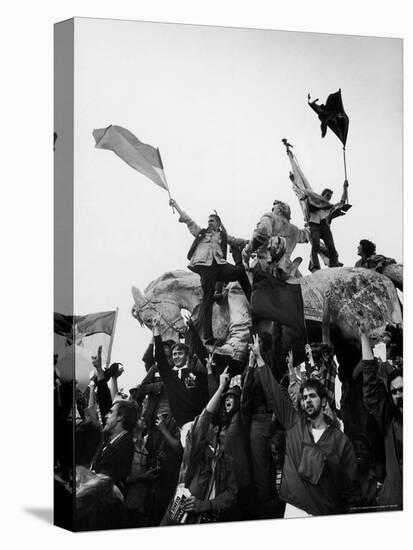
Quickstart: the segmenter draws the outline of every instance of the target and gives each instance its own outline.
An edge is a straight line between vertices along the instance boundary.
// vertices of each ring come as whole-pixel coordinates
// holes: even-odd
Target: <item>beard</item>
[[[319,407],[311,405],[311,407],[307,408],[307,405],[304,410],[307,416],[311,419],[318,417],[322,409],[321,405],[321,403]]]
[[[402,411],[403,407],[403,399],[404,398],[400,397],[396,399],[396,405],[399,410]]]

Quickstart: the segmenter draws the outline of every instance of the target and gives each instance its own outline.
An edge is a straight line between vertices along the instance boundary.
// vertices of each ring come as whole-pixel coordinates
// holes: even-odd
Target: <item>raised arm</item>
[[[170,198],[169,205],[176,210],[181,217],[184,213],[184,212],[180,207],[176,201],[172,198]]]
[[[273,217],[271,213],[266,213],[268,214],[263,215],[257,224],[253,232],[252,239],[253,247],[253,251],[260,247],[260,246],[268,241],[272,234]]]
[[[284,429],[286,430],[293,426],[297,421],[299,413],[295,410],[289,398],[281,389],[280,385],[275,379],[270,369],[263,359],[261,353],[258,339],[258,335],[253,335],[253,343],[250,348],[256,359],[257,371],[268,405],[276,415]]]
[[[187,325],[188,331],[187,335],[190,340],[186,342],[189,346],[191,355],[196,355],[201,362],[207,358],[208,353],[201,339],[192,319],[190,315],[187,318]]]
[[[249,363],[244,372],[244,376],[242,384],[241,399],[240,407],[241,417],[244,424],[247,425],[251,414],[251,390],[253,383],[253,375],[256,362],[255,361],[255,357],[253,353],[250,353],[249,359]]]
[[[157,370],[156,365],[153,365],[149,370],[139,386],[137,392],[137,399],[143,399],[144,396],[148,394],[151,395],[157,395],[161,393],[163,384],[162,380],[155,381],[155,374]]]
[[[169,379],[172,375],[172,370],[167,360],[163,347],[162,342],[162,338],[160,332],[160,316],[157,312],[152,319],[152,329],[154,338],[155,350],[155,360],[157,364],[159,373],[161,378],[164,382]]]
[[[144,353],[142,360],[145,365],[145,368],[147,372],[148,372],[155,362],[154,355],[154,348],[153,335],[150,343]]]
[[[248,239],[241,238],[230,235],[227,231],[225,227],[222,223],[222,220],[221,222],[221,226],[222,230],[226,233],[227,237],[227,241],[229,245],[237,248],[242,249],[245,247],[248,242]]]
[[[228,234],[227,235],[227,241],[229,245],[234,246],[239,248],[243,248],[248,243],[248,239],[241,238],[232,236]]]
[[[182,446],[180,442],[179,438],[175,438],[168,428],[161,414],[156,416],[155,425],[163,436],[168,446],[177,454],[182,453]]]
[[[124,367],[119,364],[113,364],[116,365],[115,367],[111,366],[111,374],[109,382],[109,386],[112,402],[113,402],[118,394],[119,391],[118,386],[118,378],[124,371]]]
[[[300,385],[295,372],[293,360],[293,352],[294,351],[290,350],[287,355],[286,362],[287,360],[288,373],[289,383],[288,390],[288,395],[295,410],[298,410],[298,402],[300,390]]]
[[[229,381],[228,366],[220,376],[219,387],[208,403],[204,411],[195,421],[191,431],[193,452],[188,463],[194,465],[201,459],[201,453],[206,443],[206,439],[213,416],[218,410],[221,400]],[[225,490],[217,495],[212,499],[200,500],[192,495],[185,503],[185,508],[186,512],[199,513],[205,512],[215,516],[219,516],[223,512],[228,509],[235,501],[237,493],[237,486],[231,457],[225,456],[227,477],[225,481]],[[188,486],[190,468],[188,468],[186,475],[186,483]]]
[[[345,204],[348,200],[348,189],[349,185],[348,180],[345,180],[343,186],[343,190],[341,199],[340,203]]]
[[[330,308],[331,292],[330,288],[327,288],[324,294],[323,301],[323,306],[322,329],[322,342],[328,345],[331,345],[330,332]]]
[[[221,402],[222,396],[228,384],[230,377],[228,373],[229,367],[227,366],[220,376],[219,379],[219,383],[218,388],[214,394],[210,399],[207,405],[205,410],[210,413],[213,414],[218,411],[219,406]]]
[[[218,388],[207,404],[205,408],[199,416],[195,418],[190,434],[192,441],[192,453],[198,453],[203,447],[206,442],[210,424],[213,418],[213,415],[218,411],[222,397],[230,378],[228,372],[229,367],[227,367],[220,376],[220,379]]]
[[[85,418],[90,421],[94,424],[101,429],[101,425],[98,417],[96,405],[96,399],[95,386],[96,388],[95,380],[92,378],[89,384],[89,388],[88,405],[84,410]]]
[[[88,408],[95,407],[96,405],[95,383],[95,382],[93,379],[91,379],[89,385],[88,407]]]
[[[95,367],[97,380],[96,382],[97,394],[97,399],[100,411],[103,425],[105,423],[105,419],[106,415],[109,411],[112,405],[112,401],[110,393],[105,377],[102,366],[102,346],[99,346],[97,353],[97,355],[92,357],[93,366]]]
[[[389,406],[386,387],[381,379],[378,376],[377,370],[378,366],[373,354],[366,330],[361,325],[360,330],[360,336],[362,348],[363,389],[363,394],[364,402],[368,410],[375,418],[382,432],[384,432],[389,421]]]
[[[184,212],[179,206],[175,200],[171,198],[169,203],[172,208],[176,209],[180,216],[178,221],[186,224],[191,234],[196,237],[202,229],[195,221],[191,219],[189,215]]]
[[[219,385],[213,372],[212,368],[215,363],[214,364],[213,354],[211,353],[206,360],[207,377],[208,389],[208,395],[210,398],[214,395],[217,390],[219,386]]]
[[[272,215],[273,214],[269,213],[262,216],[253,232],[251,239],[247,243],[242,252],[242,257],[245,268],[248,266],[248,262],[251,255],[254,252],[262,246],[269,242],[272,232]]]
[[[297,243],[305,243],[309,242],[310,238],[310,232],[308,228],[305,227],[302,229],[297,228]]]

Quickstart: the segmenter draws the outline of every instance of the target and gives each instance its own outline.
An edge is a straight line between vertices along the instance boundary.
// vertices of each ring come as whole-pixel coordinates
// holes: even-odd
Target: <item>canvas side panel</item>
[[[73,148],[74,64],[74,19],[54,24],[54,311],[69,317],[73,315]],[[68,346],[68,354],[66,360],[69,380],[57,389],[54,383],[54,454],[55,473],[54,488],[54,524],[73,531],[74,493],[65,482],[70,475],[74,468],[73,424],[68,423],[66,419],[74,402],[74,385],[69,383],[74,377],[74,354],[69,355],[72,347]],[[55,329],[55,361],[57,352],[57,337]]]

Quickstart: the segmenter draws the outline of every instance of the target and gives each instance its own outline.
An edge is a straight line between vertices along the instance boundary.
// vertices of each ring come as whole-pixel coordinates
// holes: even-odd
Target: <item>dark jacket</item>
[[[149,369],[146,376],[138,387],[136,392],[135,399],[139,402],[141,402],[147,394],[148,398],[148,402],[144,415],[145,424],[151,429],[154,425],[159,402],[162,396],[165,400],[167,397],[166,390],[164,384],[161,379],[158,370],[157,365],[153,365]]]
[[[403,499],[403,427],[402,416],[398,410],[394,407],[390,401],[385,384],[380,379],[377,374],[377,364],[376,360],[362,361],[363,369],[363,392],[365,405],[369,411],[375,418],[383,435],[385,443],[386,467],[386,477],[382,488],[378,497],[378,505],[388,507],[389,510],[402,509]]]
[[[216,466],[214,471],[215,489],[215,495],[212,499],[208,498],[207,492],[210,485],[214,452],[209,446],[208,436],[213,416],[209,411],[204,410],[195,420],[187,437],[179,482],[184,484],[194,496],[201,500],[211,500],[211,514],[216,520],[234,504],[237,494],[237,485],[233,465],[233,459],[221,449],[216,456]]]
[[[108,476],[97,475],[93,478],[76,490],[75,527],[75,531],[83,531],[113,529],[123,527],[122,522],[124,511],[123,499],[121,493],[115,487],[113,482]]]
[[[98,380],[96,384],[97,392],[97,400],[102,420],[102,424],[105,425],[106,423],[106,415],[112,407],[112,400],[109,388],[105,379],[102,380]]]
[[[146,372],[149,372],[150,367],[151,367],[155,364],[154,353],[154,344],[150,343],[146,349],[143,356],[142,357],[142,362],[144,363]]]
[[[255,368],[247,367],[242,389],[241,400],[241,413],[244,423],[246,424],[250,421],[252,414],[263,413],[268,413],[273,412],[268,409],[266,396],[256,370]]]
[[[180,379],[177,374],[168,363],[162,345],[162,340],[161,336],[155,336],[155,359],[159,369],[159,373],[167,391],[171,412],[178,425],[181,426],[187,422],[192,421],[202,410],[205,406],[208,400],[208,387],[206,374],[197,370],[185,369],[185,375]]]
[[[93,469],[98,473],[102,473],[108,475],[116,485],[122,488],[125,481],[129,475],[131,470],[132,462],[134,451],[134,446],[133,439],[130,433],[125,433],[112,444],[110,443],[102,448],[98,453],[93,465]]]
[[[356,470],[356,460],[352,444],[345,434],[331,424],[331,420],[326,415],[325,420],[329,424],[316,444],[311,433],[311,424],[301,412],[296,411],[267,366],[266,365],[257,369],[268,403],[268,407],[274,411],[280,423],[286,431],[286,447],[285,460],[280,491],[280,497],[287,502],[299,508],[312,515],[319,515],[338,514],[347,512],[352,504],[357,503],[358,493],[355,486]]]
[[[226,455],[232,457],[235,477],[237,482],[238,490],[248,487],[251,483],[250,462],[248,450],[249,441],[248,441],[246,429],[241,419],[241,415],[238,410],[231,418],[229,422],[221,431],[225,431],[224,440],[224,451]]]

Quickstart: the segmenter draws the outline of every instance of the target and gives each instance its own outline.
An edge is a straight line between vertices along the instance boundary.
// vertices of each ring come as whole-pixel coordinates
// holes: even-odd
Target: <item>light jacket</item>
[[[291,255],[296,247],[297,243],[305,243],[309,241],[309,229],[300,229],[296,226],[288,221],[286,217],[270,212],[263,215],[260,219],[247,246],[246,251],[249,254],[256,250],[262,268],[265,269],[261,262],[269,262],[269,252],[268,248],[272,237],[276,236],[284,238],[285,244],[285,249],[283,255],[277,263],[278,267],[282,269],[287,269],[291,264]]]
[[[189,268],[200,266],[211,266],[214,260],[218,264],[226,264],[226,241],[229,245],[242,246],[246,244],[247,240],[234,237],[227,234],[225,239],[220,231],[210,232],[206,230],[202,230],[200,226],[195,223],[184,211],[180,216],[179,221],[186,224],[190,232],[196,239],[190,251],[190,259]],[[201,234],[200,238],[197,237]]]

